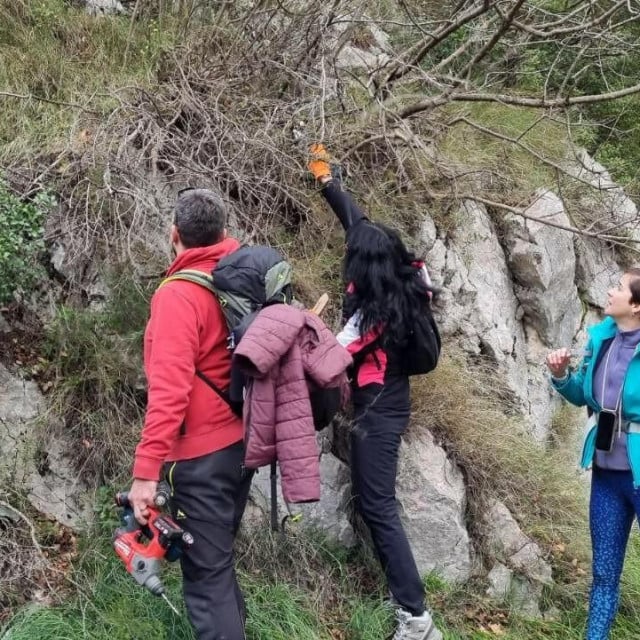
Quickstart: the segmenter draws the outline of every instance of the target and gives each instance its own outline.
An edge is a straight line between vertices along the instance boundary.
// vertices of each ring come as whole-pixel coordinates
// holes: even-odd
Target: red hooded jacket
[[[164,462],[191,459],[225,448],[243,438],[242,419],[234,415],[227,403],[194,374],[197,368],[221,389],[227,388],[230,381],[231,355],[227,348],[228,329],[220,305],[210,291],[197,284],[186,281],[169,281],[155,292],[151,302],[151,311],[144,338],[144,363],[148,386],[148,402],[141,440],[136,449],[133,471],[134,478],[158,481]],[[234,239],[228,238],[209,247],[188,249],[181,253],[169,268],[167,276],[184,269],[194,269],[209,274],[221,258],[237,249],[240,244]]]

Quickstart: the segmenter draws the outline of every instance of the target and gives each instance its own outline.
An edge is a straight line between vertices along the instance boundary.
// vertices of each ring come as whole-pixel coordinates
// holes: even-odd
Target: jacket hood
[[[251,377],[258,378],[266,376],[280,361],[296,342],[301,350],[302,365],[306,376],[321,387],[336,386],[345,371],[352,363],[351,355],[337,341],[331,332],[317,315],[285,304],[276,304],[264,308],[260,311],[237,346],[233,357],[235,362],[243,372]]]
[[[169,276],[181,270],[193,268],[199,265],[211,263],[216,263],[223,257],[231,253],[240,247],[240,243],[234,238],[228,237],[223,240],[213,245],[202,247],[187,249],[177,256],[168,269],[166,275]]]
[[[239,343],[234,352],[234,361],[240,364],[242,371],[252,377],[259,377],[267,375],[270,371],[291,348],[304,325],[304,313],[300,310],[285,304],[275,304],[263,308],[258,314]],[[258,340],[254,341],[252,336],[258,336]],[[247,347],[251,342],[251,348]],[[248,335],[249,339],[245,340]]]

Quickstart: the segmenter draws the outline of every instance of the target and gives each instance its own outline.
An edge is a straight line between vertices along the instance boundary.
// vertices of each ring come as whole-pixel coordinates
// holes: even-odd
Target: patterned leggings
[[[634,490],[631,471],[618,471],[606,470],[594,467],[593,472],[590,505],[590,524],[593,558],[593,582],[591,591],[587,635],[587,640],[607,640],[617,609],[619,596],[619,585],[628,539],[634,516],[640,517],[640,490]]]

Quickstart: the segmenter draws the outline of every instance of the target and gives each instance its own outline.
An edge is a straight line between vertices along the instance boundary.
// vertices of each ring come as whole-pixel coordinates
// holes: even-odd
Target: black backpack
[[[403,356],[402,368],[403,372],[410,376],[428,373],[436,368],[441,350],[441,339],[438,328],[429,305],[424,305],[423,311],[413,329],[409,337],[408,344]]]
[[[164,280],[162,284],[175,280],[184,280],[198,284],[210,290],[217,298],[223,311],[229,332],[228,349],[233,350],[252,321],[262,308],[271,304],[291,302],[293,297],[291,281],[292,275],[292,267],[277,250],[270,247],[255,245],[257,246],[243,246],[220,260],[210,275],[196,270],[184,270],[176,272]],[[238,416],[242,415],[244,376],[232,366],[230,387],[226,390],[221,389],[200,370],[196,370],[196,375],[223,399]]]
[[[438,328],[431,310],[430,304],[426,303],[422,307],[423,312],[419,317],[410,334],[406,346],[396,356],[393,370],[408,376],[426,374],[436,368],[441,350],[441,339]],[[376,356],[376,350],[383,347],[382,337],[378,337],[353,355],[354,366],[356,370],[361,366],[368,355],[372,354],[376,364],[380,366]]]

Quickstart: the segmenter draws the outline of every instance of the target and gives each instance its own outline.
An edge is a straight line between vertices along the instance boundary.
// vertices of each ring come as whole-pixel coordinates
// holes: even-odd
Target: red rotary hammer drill
[[[160,512],[157,508],[149,507],[149,517],[146,525],[140,525],[136,520],[126,492],[116,493],[115,504],[123,509],[121,517],[122,526],[116,529],[113,538],[113,545],[116,552],[125,565],[126,569],[140,585],[146,588],[155,595],[160,596],[166,601],[175,613],[180,614],[167,598],[159,573],[162,559],[173,561],[179,558],[182,552],[193,544],[193,536],[180,527],[172,518]],[[155,498],[156,506],[164,506],[168,501],[168,488],[161,482]]]

